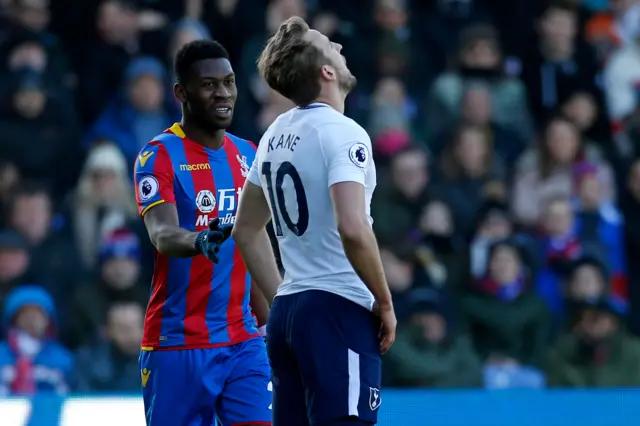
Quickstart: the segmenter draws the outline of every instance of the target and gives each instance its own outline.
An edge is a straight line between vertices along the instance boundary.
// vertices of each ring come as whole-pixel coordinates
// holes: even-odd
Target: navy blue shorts
[[[374,425],[377,421],[377,412],[381,402],[380,394],[381,378],[381,355],[379,349],[379,319],[368,310],[340,296],[328,292],[312,290],[275,298],[267,327],[267,350],[272,369],[273,391],[273,426],[321,426],[352,416]]]

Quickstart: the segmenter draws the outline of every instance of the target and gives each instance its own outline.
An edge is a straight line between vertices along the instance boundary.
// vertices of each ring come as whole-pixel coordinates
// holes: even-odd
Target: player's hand
[[[384,307],[380,307],[376,301],[373,308],[373,312],[380,317],[381,322],[380,337],[380,349],[383,354],[387,352],[394,342],[396,333],[397,321],[393,306]]]
[[[217,256],[221,246],[231,235],[232,226],[220,226],[218,217],[209,222],[207,230],[204,230],[199,233],[196,238],[195,247],[197,251],[205,256],[214,263],[218,263],[219,260]]]

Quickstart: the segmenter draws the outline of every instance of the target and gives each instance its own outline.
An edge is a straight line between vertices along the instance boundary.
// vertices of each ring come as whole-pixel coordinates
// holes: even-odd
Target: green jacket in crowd
[[[578,336],[571,334],[564,335],[548,353],[546,364],[547,382],[550,387],[636,387],[640,386],[640,340],[621,330],[603,342],[597,347],[584,345]]]
[[[533,294],[524,294],[511,301],[503,301],[491,295],[478,292],[473,292],[462,297],[461,306],[465,321],[466,330],[471,337],[475,348],[483,361],[495,353],[509,356],[521,363],[527,365],[538,366],[542,363],[545,351],[548,346],[550,324],[550,320],[546,306],[543,301]]]
[[[398,328],[398,333],[394,344],[385,358],[385,372],[390,385],[405,387],[464,388],[482,386],[482,377],[481,364],[469,340],[465,336],[453,337],[451,342],[437,345],[429,342],[422,336],[422,328],[414,325],[406,325]]]

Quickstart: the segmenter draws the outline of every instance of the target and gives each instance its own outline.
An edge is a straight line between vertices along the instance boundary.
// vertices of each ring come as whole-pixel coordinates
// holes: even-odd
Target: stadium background
[[[0,303],[3,312],[0,348],[0,395],[29,398],[0,399],[1,424],[74,423],[60,414],[67,407],[77,415],[124,423],[125,402],[101,401],[99,395],[137,395],[140,385],[137,357],[152,264],[152,250],[136,211],[130,173],[140,146],[180,117],[171,93],[171,57],[178,47],[194,38],[213,37],[229,48],[240,92],[232,132],[255,141],[276,116],[292,105],[268,89],[256,74],[255,60],[268,34],[290,15],[299,15],[340,44],[359,85],[348,99],[347,114],[363,125],[372,137],[380,179],[372,208],[385,269],[399,318],[398,340],[385,359],[385,385],[404,389],[387,393],[380,424],[502,425],[519,416],[518,424],[627,424],[640,413],[639,394],[634,392],[549,392],[544,388],[640,387],[640,264],[636,261],[640,248],[640,2],[636,0],[574,0],[556,3],[521,0],[183,0],[0,0]],[[93,395],[78,401],[57,399],[70,395]],[[491,389],[457,393],[452,388]],[[77,402],[95,403],[84,412]],[[42,339],[24,338],[25,331]]]

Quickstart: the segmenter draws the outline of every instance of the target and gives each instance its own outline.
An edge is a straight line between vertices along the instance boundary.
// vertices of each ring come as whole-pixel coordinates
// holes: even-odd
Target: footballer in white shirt
[[[267,328],[267,343],[273,378],[273,426],[354,426],[375,424],[380,403],[381,357],[395,339],[396,318],[371,225],[370,202],[377,182],[370,139],[363,128],[343,114],[345,97],[356,83],[337,44],[308,26],[300,17],[293,17],[283,23],[264,49],[258,62],[259,71],[271,88],[293,101],[298,106],[279,116],[262,137],[240,198],[233,235],[252,276],[267,298],[273,302]],[[285,271],[284,280],[280,276],[265,228],[270,219],[273,225]]]

